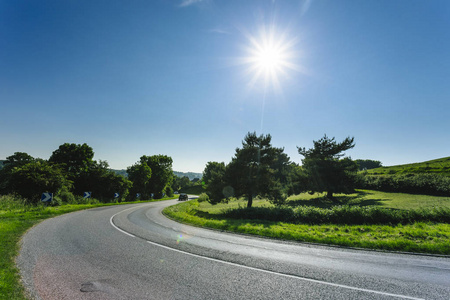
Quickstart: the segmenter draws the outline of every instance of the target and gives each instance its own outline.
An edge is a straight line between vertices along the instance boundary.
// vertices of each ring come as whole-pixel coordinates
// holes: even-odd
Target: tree
[[[0,171],[0,194],[7,194],[13,192],[9,183],[10,177],[12,172],[14,168],[18,168],[35,161],[35,158],[26,153],[22,152],[16,152],[12,155],[7,157],[5,161],[3,161],[3,167]]]
[[[11,172],[9,183],[13,192],[18,194],[25,198],[32,203],[39,203],[41,194],[44,192],[58,193],[58,191],[64,187],[70,186],[70,182],[66,178],[62,170],[58,167],[49,163],[44,160],[36,160],[15,168]]]
[[[171,186],[173,178],[173,174],[172,165],[173,161],[171,157],[164,155],[160,155],[146,156],[145,155],[140,159],[142,160],[143,158],[152,171],[152,176],[149,182],[149,189],[155,194],[155,198],[162,198],[163,194],[166,190],[166,187]]]
[[[55,164],[60,164],[62,168],[66,171],[70,179],[76,181],[76,179],[83,171],[86,172],[93,163],[94,152],[92,148],[85,143],[81,145],[72,143],[73,144],[65,143],[66,144],[60,145],[58,149],[54,151],[48,161]]]
[[[313,141],[314,147],[307,150],[298,146],[298,152],[305,157],[302,161],[303,169],[306,173],[308,177],[308,190],[311,192],[327,192],[327,198],[336,201],[333,197],[333,193],[350,193],[354,191],[356,173],[358,169],[357,163],[348,158],[340,158],[344,155],[343,152],[354,147],[354,138],[347,137],[341,143],[337,143],[334,137],[330,140],[326,135],[318,141]]]
[[[75,192],[80,195],[85,191],[89,191],[93,193],[93,197],[102,201],[103,202],[111,202],[114,198],[114,193],[119,193],[119,199],[123,199],[128,195],[128,190],[132,185],[131,181],[109,169],[108,162],[99,160],[100,162],[94,161],[86,171],[81,172],[77,180],[77,185]]]
[[[204,170],[202,179],[205,184],[206,192],[209,198],[209,202],[212,204],[216,204],[222,201],[223,198],[229,196],[224,194],[224,189],[226,185],[225,180],[225,174],[226,168],[224,162],[208,162]]]
[[[139,162],[130,167],[127,168],[128,178],[132,183],[131,194],[131,198],[138,193],[142,194],[142,198],[146,198],[149,199],[151,194],[150,185],[150,180],[152,176],[152,169],[148,166],[147,161],[147,156],[142,156]]]
[[[372,169],[380,167],[382,167],[382,163],[380,161],[367,159],[366,160],[358,159],[356,160],[355,160],[358,165],[360,171]]]
[[[235,196],[239,197],[243,196],[247,198],[247,207],[251,207],[253,202],[254,197],[258,195],[266,197],[271,201],[277,203],[281,203],[283,199],[282,194],[281,181],[283,174],[281,167],[284,163],[279,162],[280,158],[286,159],[283,148],[276,148],[271,145],[271,135],[261,135],[258,137],[255,133],[249,133],[245,136],[241,149],[237,148],[235,155],[230,163],[226,166],[225,182],[234,189]]]

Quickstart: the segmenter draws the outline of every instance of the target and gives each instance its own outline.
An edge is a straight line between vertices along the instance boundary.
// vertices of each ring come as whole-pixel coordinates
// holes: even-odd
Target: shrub
[[[260,207],[229,209],[224,211],[225,217],[237,219],[254,219],[275,221],[299,224],[338,224],[355,225],[364,224],[368,225],[373,224],[411,224],[417,222],[427,222],[450,223],[450,209],[443,208],[439,208],[415,210],[396,210],[377,207],[368,207],[350,206],[347,205],[343,206],[335,206],[329,209],[306,206],[300,206],[293,209],[286,207],[277,208],[275,207]]]
[[[201,193],[198,198],[197,201],[200,202],[208,202],[210,201],[209,196],[205,193]]]
[[[387,192],[398,192],[414,194],[420,194],[440,196],[450,196],[450,177],[436,174],[401,174],[397,175],[380,175],[376,176],[370,175],[360,175],[357,182],[358,188],[369,189]]]

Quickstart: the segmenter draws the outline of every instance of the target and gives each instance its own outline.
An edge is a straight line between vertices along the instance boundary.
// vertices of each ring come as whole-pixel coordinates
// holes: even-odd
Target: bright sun
[[[297,70],[297,66],[293,62],[294,55],[292,49],[296,43],[296,39],[288,39],[287,34],[277,32],[274,26],[268,28],[263,26],[260,30],[259,35],[255,36],[248,35],[248,37],[250,44],[247,48],[248,56],[245,58],[244,63],[249,65],[248,71],[251,75],[250,85],[253,86],[263,78],[265,88],[272,86],[276,91],[280,90],[280,76],[287,76],[287,70]]]

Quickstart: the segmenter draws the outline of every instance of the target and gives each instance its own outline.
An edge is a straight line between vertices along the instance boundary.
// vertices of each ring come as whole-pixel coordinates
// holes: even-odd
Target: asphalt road
[[[160,202],[98,208],[72,213],[44,221],[30,230],[23,238],[20,253],[17,262],[25,286],[32,299],[296,299],[450,299],[450,258],[365,251],[276,241],[202,229],[180,224],[167,219],[160,213],[163,208],[177,202],[173,200]]]

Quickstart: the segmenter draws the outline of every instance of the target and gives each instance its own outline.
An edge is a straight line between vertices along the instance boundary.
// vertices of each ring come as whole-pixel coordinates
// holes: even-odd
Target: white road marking
[[[404,295],[396,294],[373,290],[360,288],[346,285],[333,283],[299,276],[271,271],[230,262],[204,256],[195,254],[174,248],[150,241],[146,240],[146,242],[152,245],[156,246],[180,253],[187,255],[212,261],[230,265],[247,269],[266,273],[300,280],[310,282],[332,286],[342,288],[386,296],[394,297],[403,299],[420,300],[426,300],[423,298],[418,298]],[[125,211],[136,208],[137,207],[131,207],[133,208],[126,209],[115,214],[110,218],[110,223],[114,228],[123,233],[127,235],[132,237],[136,237],[136,236],[123,230],[116,226],[113,222],[113,218],[117,215]]]

